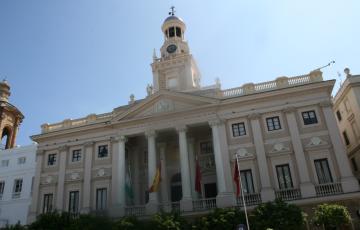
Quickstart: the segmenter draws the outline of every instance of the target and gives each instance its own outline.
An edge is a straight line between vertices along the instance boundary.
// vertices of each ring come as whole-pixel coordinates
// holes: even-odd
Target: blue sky
[[[202,85],[213,84],[215,78],[220,77],[223,88],[237,87],[249,82],[259,82],[272,80],[279,76],[290,76],[304,74],[333,60],[337,61],[334,65],[324,70],[325,79],[338,79],[337,72],[343,73],[344,67],[350,67],[352,73],[360,73],[359,59],[360,55],[360,0],[336,0],[305,0],[299,1],[277,0],[266,1],[242,0],[217,1],[213,0],[133,0],[129,1],[121,0],[0,0],[0,78],[6,77],[12,88],[11,102],[21,110],[26,117],[21,126],[17,144],[23,145],[31,143],[29,136],[40,132],[40,125],[47,122],[52,123],[69,118],[77,118],[93,113],[104,113],[128,102],[130,93],[134,93],[137,99],[145,97],[146,85],[152,82],[151,65],[153,48],[159,49],[163,41],[161,25],[167,14],[171,5],[175,5],[178,16],[182,17],[187,25],[186,38],[202,72]]]

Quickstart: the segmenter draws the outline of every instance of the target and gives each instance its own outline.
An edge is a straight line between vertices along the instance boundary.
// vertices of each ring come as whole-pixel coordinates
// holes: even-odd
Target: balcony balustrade
[[[216,204],[216,198],[206,198],[208,199],[203,199],[193,200],[193,210],[196,211],[200,211],[209,210],[213,209],[217,207]]]
[[[245,194],[244,200],[245,199],[246,206],[250,206],[257,205],[261,203],[261,197],[260,193],[253,193],[249,194]],[[238,196],[240,197],[237,197],[237,206],[242,207],[244,206],[242,196]]]
[[[275,196],[276,194],[276,198],[283,199],[281,200],[287,201],[301,199],[301,193],[300,189],[293,188],[291,189],[285,189],[276,191]]]
[[[319,197],[334,195],[343,193],[343,192],[342,188],[341,183],[329,183],[325,184],[320,184],[315,186],[316,194]]]
[[[129,206],[125,207],[125,215],[128,216],[144,216],[145,214],[145,205],[139,205],[135,206]]]

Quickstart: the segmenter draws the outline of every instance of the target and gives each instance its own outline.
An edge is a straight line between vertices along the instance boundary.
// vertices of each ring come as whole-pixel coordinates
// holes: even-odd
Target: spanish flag
[[[161,163],[160,163],[156,171],[156,173],[152,184],[149,190],[149,193],[156,192],[159,190],[161,179]]]

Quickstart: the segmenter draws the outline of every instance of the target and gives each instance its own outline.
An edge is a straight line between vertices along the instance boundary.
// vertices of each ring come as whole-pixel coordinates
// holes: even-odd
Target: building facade
[[[337,121],[347,152],[352,168],[354,175],[360,180],[360,116],[360,75],[352,75],[347,67],[345,70],[346,78],[333,100],[334,106],[334,111]]]
[[[164,43],[160,50],[160,58],[154,53],[152,67],[154,85],[148,85],[146,98],[137,101],[131,94],[128,105],[121,106],[106,114],[91,114],[86,117],[73,120],[68,119],[55,124],[43,124],[41,133],[32,137],[38,144],[36,176],[34,182],[33,201],[30,213],[31,220],[41,213],[57,210],[69,211],[74,213],[105,212],[112,216],[135,215],[139,216],[152,214],[160,210],[168,211],[174,209],[189,213],[207,210],[217,207],[243,206],[241,199],[234,194],[233,174],[237,155],[247,205],[252,206],[280,197],[301,205],[312,205],[325,201],[348,200],[359,202],[359,185],[351,170],[332,109],[331,94],[335,80],[324,81],[320,69],[305,75],[292,77],[280,77],[273,81],[256,84],[250,83],[232,89],[222,89],[219,80],[213,86],[201,87],[201,75],[184,36],[186,29],[185,23],[178,16],[170,15],[162,25]],[[201,192],[195,188],[196,164],[201,168]],[[158,171],[161,175],[159,190],[149,192]]]

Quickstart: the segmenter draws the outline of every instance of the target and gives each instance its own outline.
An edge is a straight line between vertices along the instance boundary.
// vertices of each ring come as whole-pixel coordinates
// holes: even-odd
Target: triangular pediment
[[[197,108],[200,106],[205,106],[213,104],[216,104],[220,101],[216,99],[193,95],[187,93],[164,91],[160,91],[143,100],[138,104],[136,104],[125,111],[120,112],[113,117],[112,121],[118,121],[123,120],[132,119],[155,116],[164,114],[189,110]]]

